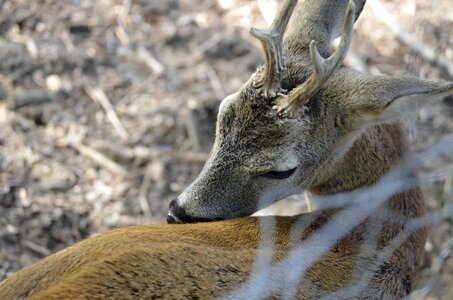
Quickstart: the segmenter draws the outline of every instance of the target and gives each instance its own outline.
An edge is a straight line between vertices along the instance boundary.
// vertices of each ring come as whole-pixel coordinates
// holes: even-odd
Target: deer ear
[[[416,110],[422,106],[426,104],[435,102],[441,100],[446,97],[453,94],[453,83],[443,85],[435,84],[430,89],[423,91],[405,91],[408,93],[402,96],[399,96],[389,101],[384,108],[382,113],[379,115],[379,119],[384,121],[397,119],[406,113],[410,113]]]
[[[342,25],[344,18],[344,14],[345,10],[340,8],[342,8],[342,6],[338,6],[338,9],[336,6],[334,10],[333,9],[333,14],[332,18],[325,18],[329,21],[333,23],[331,25],[330,40],[337,38],[341,35]],[[354,23],[358,19],[364,7],[366,1],[364,0],[353,0],[352,2],[354,3],[355,9],[355,14]],[[338,1],[338,0],[334,2],[330,5],[341,5],[345,6],[340,2],[346,2],[342,0]],[[323,2],[321,1],[316,1],[319,2]]]
[[[372,123],[377,124],[395,121],[402,118],[406,115],[413,113],[422,106],[428,103],[434,103],[450,95],[453,95],[453,82],[430,81],[413,78],[403,78],[377,77],[375,82],[368,82],[365,86],[369,91],[360,94],[355,110],[359,111],[360,117],[364,123]]]

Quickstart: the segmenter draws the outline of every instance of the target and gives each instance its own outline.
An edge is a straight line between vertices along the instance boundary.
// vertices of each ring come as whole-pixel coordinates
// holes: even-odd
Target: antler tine
[[[319,91],[322,86],[340,65],[346,56],[351,43],[355,9],[354,2],[350,0],[348,6],[343,25],[341,39],[340,43],[337,49],[329,58],[325,59],[323,58],[317,49],[316,43],[313,39],[310,44],[310,54],[313,67],[313,73],[305,82],[291,91],[287,96],[281,94],[276,101],[274,108],[280,116],[284,116],[292,118],[296,118],[304,114],[306,108],[304,104],[307,103],[312,96]]]
[[[260,41],[263,47],[265,55],[265,61],[264,72],[261,78],[258,79],[253,82],[254,87],[261,88],[265,95],[265,97],[275,97],[281,90],[280,84],[281,78],[284,68],[282,44],[284,33],[295,6],[297,4],[297,0],[285,0],[278,12],[271,26],[270,30],[261,30],[254,28],[250,28],[250,33]]]

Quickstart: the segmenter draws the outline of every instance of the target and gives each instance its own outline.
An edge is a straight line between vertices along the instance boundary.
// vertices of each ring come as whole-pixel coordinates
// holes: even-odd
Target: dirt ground
[[[215,0],[138,0],[134,1],[106,0],[38,0],[0,1],[0,280],[39,259],[87,237],[116,227],[148,223],[164,223],[167,205],[198,175],[212,145],[216,112],[221,99],[241,86],[262,61],[260,45],[248,35],[250,26],[267,27],[265,19],[273,15],[275,1]],[[346,62],[348,66],[373,74],[408,75],[432,79],[453,80],[453,0],[380,0],[385,9],[397,21],[386,25],[379,7],[367,6],[356,25],[353,45]],[[453,100],[448,99],[441,103],[423,108],[413,120],[406,120],[414,150],[422,149],[453,132]],[[430,269],[447,242],[453,238],[453,219],[450,218],[432,228],[428,243],[423,285],[430,277]],[[424,187],[428,209],[439,209],[450,195],[453,173]],[[453,264],[451,260],[444,263],[432,299],[453,299]],[[431,59],[424,57],[401,37],[401,32],[414,40],[416,45],[431,48],[435,52]],[[453,161],[446,159],[441,164],[451,166]]]

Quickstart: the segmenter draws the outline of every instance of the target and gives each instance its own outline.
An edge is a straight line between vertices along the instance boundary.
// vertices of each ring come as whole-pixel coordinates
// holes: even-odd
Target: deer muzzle
[[[170,202],[166,220],[168,224],[175,224],[194,223],[201,222],[218,221],[221,219],[216,219],[198,218],[189,216],[182,207],[178,205],[177,200],[178,199],[175,199]]]

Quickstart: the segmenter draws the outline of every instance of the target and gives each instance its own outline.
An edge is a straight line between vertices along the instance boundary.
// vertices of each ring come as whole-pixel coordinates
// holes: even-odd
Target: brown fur
[[[81,242],[47,258],[13,275],[0,284],[0,299],[82,299],[86,298],[147,299],[159,298],[174,299],[208,299],[222,296],[238,287],[248,278],[261,235],[258,218],[244,218],[219,222],[190,224],[140,226],[118,229]],[[316,298],[327,292],[333,292],[352,284],[361,278],[353,278],[352,269],[361,261],[360,270],[371,266],[375,252],[359,252],[359,247],[367,233],[367,223],[372,221],[372,217],[352,231],[309,270],[308,279],[317,285],[306,287],[302,285],[298,293],[298,299]],[[371,290],[366,291],[368,296],[377,298],[382,294],[388,299],[405,295],[413,288],[414,275],[421,262],[425,235],[424,231],[419,231],[406,242],[378,269],[371,282],[371,286],[377,290],[373,294],[369,294]],[[421,192],[417,189],[397,195],[390,200],[388,207],[408,217],[416,217],[423,214],[423,202]],[[280,261],[295,244],[288,237],[293,224],[305,218],[309,221],[311,214],[294,217],[278,217],[275,258]],[[371,157],[378,166],[387,166],[367,174],[368,181],[359,185],[371,184],[388,171],[403,153],[399,147],[387,150],[386,156]],[[333,185],[344,190],[355,189],[357,169],[350,165],[338,169],[343,179]],[[334,216],[337,211],[326,211],[319,214],[301,234],[301,240],[307,239]],[[402,225],[387,219],[381,232],[377,249],[384,247],[399,231]],[[350,151],[352,155],[362,143],[368,142],[366,138],[359,139]],[[401,134],[392,137],[402,139],[401,132],[396,125],[387,125],[382,128],[395,129]],[[331,183],[327,182],[319,187],[320,192],[338,192],[325,190]],[[370,153],[363,153],[364,158],[369,157]],[[377,149],[369,151],[380,153]]]
[[[43,260],[11,276],[0,285],[0,299],[83,299],[87,298],[124,299],[151,299],[160,297],[170,299],[209,299],[221,296],[237,287],[247,279],[252,265],[260,238],[259,221],[255,218],[245,218],[234,220],[210,223],[170,225],[139,226],[120,229],[83,241]],[[307,295],[320,295],[320,292],[334,291],[350,284],[352,269],[357,262],[358,254],[365,257],[366,253],[358,253],[357,242],[359,236],[354,237],[355,242],[350,242],[355,233],[338,244],[310,269],[308,277],[321,290],[299,288],[298,299],[308,299]],[[278,218],[277,247],[274,255],[276,259],[281,260],[293,244],[288,237],[289,230],[298,217]],[[394,276],[385,276],[379,280],[385,282],[392,282],[392,286],[386,285],[386,291],[396,295],[404,295],[412,281],[411,269],[409,282],[403,282]],[[302,235],[302,239],[306,239],[328,220],[333,213],[325,212],[318,217]],[[399,270],[409,263],[398,258],[389,266],[392,270]],[[414,266],[419,265],[421,252],[415,261],[409,262]],[[413,243],[407,246],[420,248],[421,245]]]

